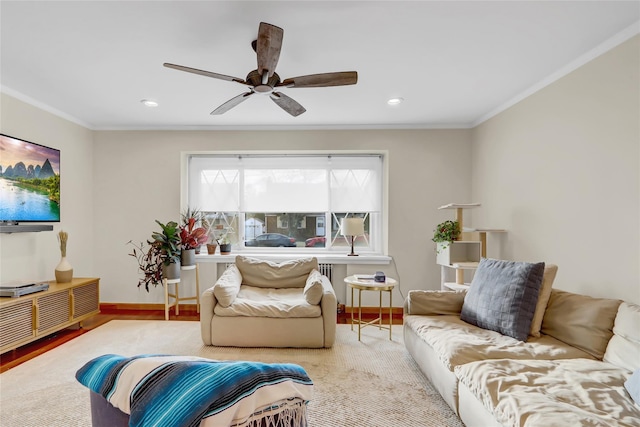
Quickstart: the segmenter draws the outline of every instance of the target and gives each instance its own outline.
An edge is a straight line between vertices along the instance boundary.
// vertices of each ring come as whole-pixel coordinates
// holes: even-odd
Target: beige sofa
[[[517,426],[536,427],[565,426],[640,426],[640,409],[631,398],[624,384],[640,366],[640,306],[615,300],[595,298],[552,289],[542,320],[539,337],[529,336],[525,342],[463,322],[460,316],[466,292],[428,291],[410,291],[405,302],[404,337],[406,348],[425,375],[467,426]]]
[[[200,318],[202,338],[205,345],[248,347],[289,347],[312,348],[330,347],[334,344],[337,319],[337,300],[332,286],[327,277],[319,273],[317,258],[298,259],[277,264],[272,262],[237,255],[235,264],[230,265],[212,287],[202,293]]]

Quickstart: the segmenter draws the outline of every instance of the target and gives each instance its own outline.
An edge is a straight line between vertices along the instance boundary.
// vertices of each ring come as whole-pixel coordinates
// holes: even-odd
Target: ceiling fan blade
[[[214,115],[220,115],[224,113],[238,105],[250,97],[252,95],[256,92],[251,91],[246,93],[241,94],[227,101],[218,107],[209,114]]]
[[[350,71],[346,72],[339,72],[315,74],[296,77],[286,79],[277,86],[285,86],[293,88],[318,87],[352,85],[357,83],[358,76],[356,71]]]
[[[261,22],[259,28],[258,36],[256,44],[257,61],[258,65],[257,71],[263,76],[265,71],[268,73],[268,77],[271,77],[275,71],[276,66],[278,62],[283,40],[283,29],[267,23]]]
[[[235,77],[211,72],[183,66],[170,63],[164,63],[163,65],[168,68],[176,69],[176,70],[188,72],[204,76],[223,80],[232,81],[243,84],[247,84],[243,79]]]
[[[305,112],[307,110],[296,101],[284,94],[279,92],[272,92],[270,97],[275,103],[292,116],[296,117]]]

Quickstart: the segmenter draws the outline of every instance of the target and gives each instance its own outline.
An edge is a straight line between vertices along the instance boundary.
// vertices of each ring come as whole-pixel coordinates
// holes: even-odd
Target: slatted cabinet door
[[[33,300],[24,300],[13,304],[0,307],[0,348],[4,348],[12,344],[26,342],[30,341],[35,336],[34,331]]]
[[[82,317],[86,317],[86,315],[97,312],[99,309],[99,290],[98,283],[94,282],[83,286],[79,286],[72,289],[72,318],[77,319]]]
[[[55,330],[69,321],[70,317],[69,292],[66,290],[45,295],[36,299],[37,315],[37,331],[38,335],[45,333],[50,330]]]

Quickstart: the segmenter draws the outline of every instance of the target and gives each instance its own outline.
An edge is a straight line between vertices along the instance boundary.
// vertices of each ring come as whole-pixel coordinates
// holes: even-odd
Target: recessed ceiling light
[[[150,107],[156,107],[159,105],[157,101],[146,99],[144,99],[139,102],[143,103],[145,106]]]
[[[404,101],[404,99],[400,97],[396,98],[392,98],[387,101],[387,104],[393,106],[398,105]]]

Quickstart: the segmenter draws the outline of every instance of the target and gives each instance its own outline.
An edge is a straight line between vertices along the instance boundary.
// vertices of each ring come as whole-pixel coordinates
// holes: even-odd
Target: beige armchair
[[[206,345],[246,347],[288,347],[315,348],[330,347],[334,344],[337,319],[337,300],[332,285],[326,276],[319,274],[317,258],[298,259],[277,264],[272,262],[237,255],[235,264],[229,266],[212,287],[202,294],[200,316],[202,339]]]

